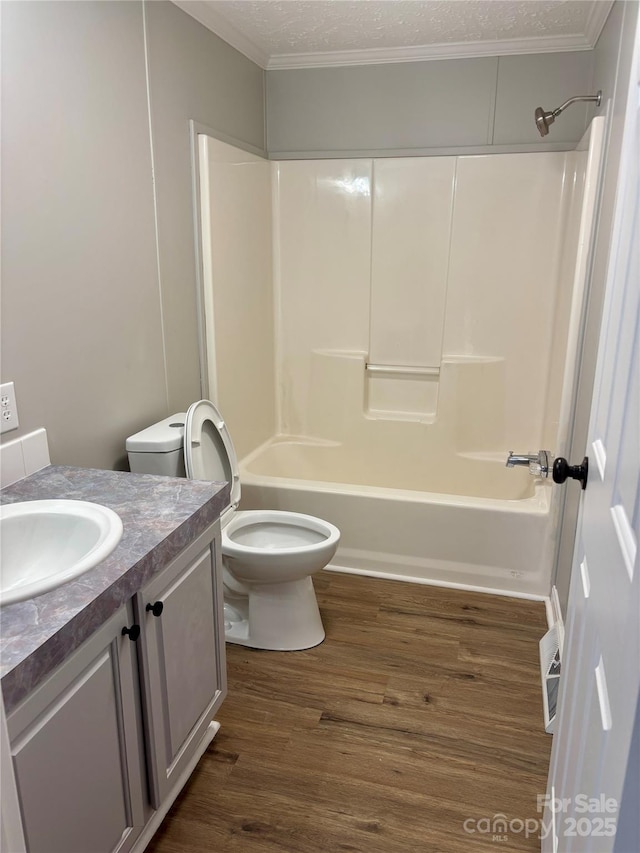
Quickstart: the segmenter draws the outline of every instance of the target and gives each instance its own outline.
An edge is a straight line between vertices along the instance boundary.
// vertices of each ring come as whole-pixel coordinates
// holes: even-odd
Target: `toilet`
[[[276,510],[237,511],[241,494],[238,461],[229,432],[220,413],[210,401],[202,400],[193,404],[186,413],[173,415],[128,438],[126,447],[132,472],[180,476],[203,480],[227,480],[231,487],[230,505],[221,514],[225,633],[226,641],[256,648],[287,651],[307,649],[320,644],[325,637],[311,576],[325,567],[335,554],[341,533],[334,525],[312,516]]]

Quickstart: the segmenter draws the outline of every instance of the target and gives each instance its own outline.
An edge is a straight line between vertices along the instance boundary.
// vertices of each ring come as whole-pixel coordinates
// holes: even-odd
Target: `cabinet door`
[[[138,594],[136,604],[143,631],[143,641],[141,645],[145,706],[151,774],[150,783],[153,805],[158,808],[176,783],[195,751],[226,692],[221,577],[216,565],[220,539],[211,537],[220,529],[216,526],[197,540]],[[149,607],[155,606],[157,613],[162,603],[162,612],[156,616]]]
[[[132,847],[144,824],[144,792],[138,733],[135,644],[120,633],[131,621],[131,607],[119,611],[13,711],[8,720],[11,748],[28,853],[124,853]]]

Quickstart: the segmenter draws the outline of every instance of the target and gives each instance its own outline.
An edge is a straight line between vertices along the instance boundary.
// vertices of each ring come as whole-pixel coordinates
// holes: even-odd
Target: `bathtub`
[[[533,478],[525,468],[506,469],[503,455],[440,455],[425,453],[389,461],[389,453],[377,455],[370,450],[349,449],[337,442],[279,437],[271,440],[241,460],[242,509],[268,508],[302,512],[324,518],[341,529],[341,543],[329,569],[526,597],[544,598],[548,593],[552,561],[552,506],[550,482]]]

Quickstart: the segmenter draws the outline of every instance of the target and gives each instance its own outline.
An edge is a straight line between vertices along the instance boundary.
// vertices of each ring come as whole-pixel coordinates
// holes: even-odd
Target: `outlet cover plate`
[[[0,433],[8,432],[17,429],[19,425],[18,415],[14,384],[13,382],[8,382],[0,385]]]

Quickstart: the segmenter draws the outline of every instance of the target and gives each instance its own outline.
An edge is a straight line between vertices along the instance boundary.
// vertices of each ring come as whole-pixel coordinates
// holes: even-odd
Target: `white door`
[[[590,469],[577,532],[568,609],[557,731],[554,738],[544,823],[552,829],[542,842],[542,850],[563,853],[574,851],[640,853],[625,840],[627,820],[616,840],[615,835],[625,783],[637,786],[637,757],[631,747],[640,687],[640,571],[637,555],[640,521],[640,251],[640,121],[639,116],[640,40],[637,33],[625,124],[621,167],[588,443]],[[634,834],[639,821],[640,804],[632,805],[631,824]],[[628,761],[634,762],[627,776]],[[563,488],[578,488],[571,482]]]

